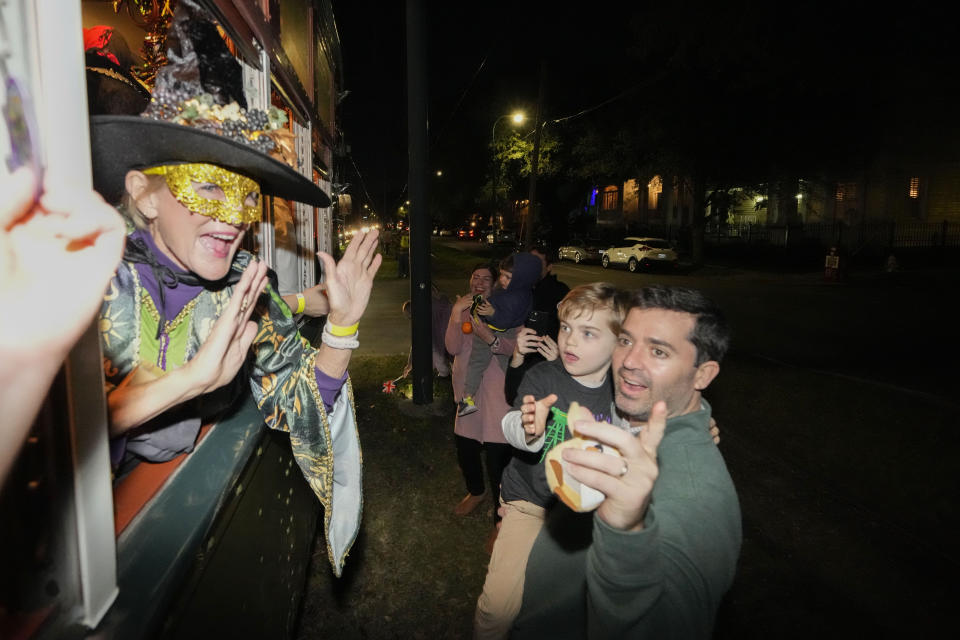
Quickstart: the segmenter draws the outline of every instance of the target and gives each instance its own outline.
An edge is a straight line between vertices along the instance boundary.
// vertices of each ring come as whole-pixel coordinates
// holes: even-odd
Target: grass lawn
[[[320,531],[310,570],[298,638],[452,638],[469,637],[475,603],[484,579],[488,557],[481,548],[492,526],[492,511],[483,507],[466,517],[453,516],[452,509],[466,491],[456,462],[453,440],[453,402],[448,378],[436,380],[433,406],[414,406],[411,401],[380,392],[382,381],[398,376],[405,362],[405,356],[357,358],[350,363],[364,460],[364,518],[360,534],[347,560],[343,578],[333,578]]]
[[[462,278],[465,284],[468,278],[470,271],[479,261],[486,260],[497,262],[513,252],[513,247],[507,244],[491,245],[484,243],[462,241],[463,251],[437,242],[431,242],[431,272],[435,278],[444,277],[450,274],[468,274]],[[383,265],[378,272],[376,278],[381,279],[397,278],[397,260],[395,251],[388,255],[384,255]]]

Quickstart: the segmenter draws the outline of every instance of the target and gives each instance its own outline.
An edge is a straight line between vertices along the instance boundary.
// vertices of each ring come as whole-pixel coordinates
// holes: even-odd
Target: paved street
[[[955,463],[960,444],[953,414],[956,408],[953,365],[958,354],[945,292],[955,290],[953,276],[940,273],[905,275],[901,282],[888,282],[875,273],[852,274],[847,284],[825,284],[817,273],[783,275],[709,266],[693,274],[638,274],[564,262],[554,268],[560,279],[571,286],[603,279],[624,287],[663,282],[700,288],[719,301],[729,315],[735,334],[734,347],[719,377],[706,395],[722,428],[721,446],[741,497],[745,538],[738,579],[718,619],[717,637],[835,637],[847,635],[932,637],[951,613],[959,590],[954,586],[960,563],[953,536],[958,523],[956,500],[960,479]],[[403,353],[409,349],[409,324],[400,313],[400,303],[409,297],[409,280],[379,278],[364,325],[361,354]],[[465,290],[466,276],[438,279],[440,288],[451,294]],[[450,242],[446,245],[472,251],[475,245]]]
[[[700,288],[717,300],[728,314],[735,333],[733,352],[831,374],[849,376],[923,394],[931,394],[949,400],[955,397],[950,354],[956,356],[960,350],[955,340],[947,340],[955,323],[948,309],[950,300],[940,293],[956,281],[943,282],[950,274],[941,274],[938,279],[924,275],[906,276],[897,284],[884,280],[879,273],[854,274],[848,284],[826,284],[818,273],[782,274],[709,266],[689,276],[672,273],[633,273],[620,269],[604,269],[600,266],[562,262],[554,266],[559,279],[571,286],[602,280],[627,289],[657,282]],[[376,332],[365,332],[359,355],[406,353],[410,344],[409,322],[399,313],[402,302],[410,298],[410,280],[384,277],[377,280],[364,326],[376,326]],[[434,283],[450,296],[464,293],[467,274],[459,278],[440,273]],[[473,243],[442,241],[442,245],[469,252],[477,248]],[[384,275],[395,273],[395,261],[388,259],[382,268]]]

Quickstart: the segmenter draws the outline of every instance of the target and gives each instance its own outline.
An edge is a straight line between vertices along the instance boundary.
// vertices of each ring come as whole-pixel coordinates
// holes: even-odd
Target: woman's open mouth
[[[201,243],[203,247],[217,258],[224,258],[228,257],[232,246],[237,237],[237,234],[225,233],[212,233],[201,236]]]

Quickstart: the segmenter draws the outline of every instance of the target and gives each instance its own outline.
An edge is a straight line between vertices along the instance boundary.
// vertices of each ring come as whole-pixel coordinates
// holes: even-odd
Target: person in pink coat
[[[479,410],[469,415],[456,417],[454,429],[458,463],[462,472],[468,493],[454,508],[455,515],[467,515],[480,506],[489,494],[492,500],[494,528],[485,546],[489,553],[497,533],[500,478],[512,454],[512,447],[507,444],[502,431],[501,420],[511,408],[506,402],[504,394],[504,374],[495,359],[491,359],[476,395]],[[476,266],[471,273],[469,294],[457,298],[452,308],[445,336],[445,348],[454,358],[452,368],[452,381],[455,402],[462,400],[467,368],[474,342],[474,333],[490,346],[494,353],[511,355],[516,342],[503,336],[498,337],[483,322],[479,322],[469,314],[473,298],[477,294],[488,296],[498,275],[492,265],[484,263]],[[485,452],[489,486],[489,491],[484,484],[481,451]],[[472,333],[463,333],[464,323],[468,323]]]

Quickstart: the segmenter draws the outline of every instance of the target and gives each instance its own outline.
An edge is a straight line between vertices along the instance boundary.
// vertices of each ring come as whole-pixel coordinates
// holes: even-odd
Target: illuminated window
[[[919,177],[911,177],[909,180],[909,189],[908,194],[911,199],[917,199],[919,196]]]
[[[663,185],[660,176],[655,176],[648,184],[648,209],[652,210],[656,210],[663,190]]]
[[[602,209],[606,211],[617,209],[619,202],[619,190],[613,186],[609,186],[604,189],[603,196]]]
[[[857,196],[857,183],[853,182],[846,182],[842,183],[837,183],[837,186],[835,198],[839,202],[846,200],[855,200]]]

